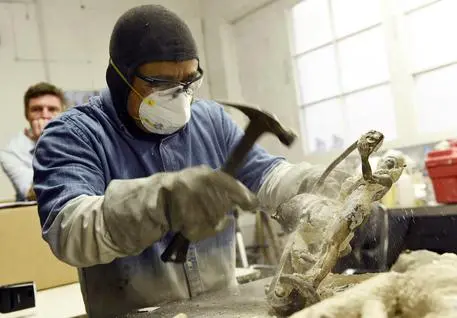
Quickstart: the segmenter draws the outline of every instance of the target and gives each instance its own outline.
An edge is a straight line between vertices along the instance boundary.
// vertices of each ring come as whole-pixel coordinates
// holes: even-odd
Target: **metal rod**
[[[241,232],[237,232],[236,235],[238,246],[239,253],[241,261],[243,268],[248,268],[249,266],[244,243],[243,238]]]

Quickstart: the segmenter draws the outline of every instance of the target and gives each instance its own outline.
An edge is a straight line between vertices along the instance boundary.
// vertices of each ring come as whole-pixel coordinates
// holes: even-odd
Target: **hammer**
[[[222,171],[234,177],[236,176],[236,171],[243,163],[245,158],[259,137],[266,132],[276,135],[283,145],[290,146],[296,138],[296,134],[291,130],[284,127],[273,114],[265,111],[256,106],[225,101],[217,101],[218,103],[238,109],[246,115],[250,121],[243,136],[223,166]],[[186,260],[188,247],[191,242],[178,231],[174,236],[169,244],[161,256],[161,260],[165,262],[184,263]]]

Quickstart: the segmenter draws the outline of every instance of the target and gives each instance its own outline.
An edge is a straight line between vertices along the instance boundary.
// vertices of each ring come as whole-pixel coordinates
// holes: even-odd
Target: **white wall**
[[[129,1],[123,0],[27,0],[17,3],[13,0],[0,0],[0,105],[2,116],[0,116],[0,147],[3,147],[12,136],[25,127],[26,123],[23,117],[23,95],[28,86],[42,80],[47,80],[66,90],[91,90],[105,87],[105,71],[108,59],[108,45],[110,33],[117,18],[127,9],[137,4],[156,3],[164,5],[177,13],[189,24],[199,45],[203,67],[205,67],[205,60],[201,14],[198,0],[164,0],[160,1],[140,0]],[[14,196],[13,189],[1,170],[0,175],[0,199]],[[208,97],[208,88],[204,83],[199,94]]]
[[[213,98],[236,100],[257,104],[262,108],[275,114],[283,124],[293,129],[300,135],[299,111],[297,107],[294,77],[291,64],[287,15],[285,11],[291,4],[291,0],[238,0],[234,1],[212,0],[201,0],[204,23],[204,32],[210,81],[210,91]],[[301,140],[297,139],[291,148],[285,148],[274,136],[266,135],[259,141],[267,150],[274,154],[284,155],[290,162],[297,162],[303,160],[303,152]],[[238,115],[234,110],[233,114],[241,125],[246,124],[246,119]]]

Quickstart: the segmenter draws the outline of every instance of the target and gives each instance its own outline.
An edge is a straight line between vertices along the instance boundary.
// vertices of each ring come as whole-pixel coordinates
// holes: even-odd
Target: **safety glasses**
[[[160,91],[169,89],[177,87],[181,87],[185,91],[191,93],[198,89],[201,84],[203,75],[203,70],[199,67],[197,71],[198,72],[194,78],[186,82],[176,81],[153,77],[144,76],[138,72],[135,75],[142,80],[146,82],[153,88]]]

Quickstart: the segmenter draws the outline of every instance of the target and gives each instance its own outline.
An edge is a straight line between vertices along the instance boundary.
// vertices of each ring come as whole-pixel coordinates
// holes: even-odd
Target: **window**
[[[445,0],[416,10],[404,15],[408,33],[408,56],[412,59],[413,71],[417,72],[436,67],[443,64],[455,61],[457,60],[457,42],[453,40],[457,26],[457,20],[455,14],[457,7],[457,2],[453,1]]]
[[[381,22],[381,14],[380,1],[376,0],[334,0],[329,4],[332,6],[333,20],[335,27],[335,33],[337,38],[339,38],[357,32],[374,24]],[[353,9],[357,7],[357,11]]]
[[[323,152],[335,149],[339,149],[343,146],[344,140],[344,131],[343,108],[340,98],[336,98],[306,107],[302,113],[304,118],[303,119],[306,126],[306,134],[308,137],[308,146],[311,152]]]
[[[416,76],[415,81],[415,98],[418,114],[417,119],[418,123],[418,127],[422,132],[435,133],[444,130],[452,130],[456,128],[457,108],[457,91],[454,85],[457,81],[457,64],[454,65],[437,69],[437,70]]]
[[[414,80],[414,102],[417,115],[416,120],[417,129],[421,133],[436,133],[455,130],[456,125],[453,119],[457,117],[457,92],[454,86],[457,79],[457,43],[454,39],[454,34],[457,27],[457,21],[455,14],[457,7],[457,1],[448,0],[434,1],[402,0],[410,6],[405,6],[404,16],[407,32],[408,56],[411,60],[411,74]]]
[[[375,129],[384,132],[391,132],[385,137],[391,139],[395,138],[396,132],[394,108],[390,85],[386,84],[374,88],[365,90],[351,94],[346,97],[346,108],[348,128],[348,137],[350,141],[353,141],[360,137],[361,132],[365,132],[371,129]]]
[[[292,51],[296,74],[305,151],[309,154],[346,147],[368,129],[378,129],[385,134],[386,143],[395,141],[395,146],[408,146],[422,142],[431,142],[438,139],[456,137],[457,127],[453,119],[457,117],[457,91],[453,86],[457,79],[457,43],[452,35],[457,28],[457,1],[453,0],[303,0],[291,9],[293,36],[294,43]]]
[[[338,94],[339,90],[337,68],[336,62],[334,56],[334,50],[332,46],[327,46],[325,47],[301,56],[297,58],[297,66],[299,78],[300,93],[302,104],[312,103]]]
[[[389,83],[389,71],[385,41],[381,20],[380,0],[304,0],[292,8],[292,15],[294,35],[294,57],[298,82],[303,128],[307,153],[324,152],[334,149],[340,149],[349,145],[362,133],[377,126],[386,134],[386,139],[396,138],[395,124],[390,124],[395,117]],[[354,11],[354,7],[360,8]]]
[[[329,13],[326,1],[318,0],[308,0],[301,2],[295,6],[292,12],[293,18],[294,30],[299,31],[294,33],[294,39],[295,53],[303,52],[332,41],[332,37]]]
[[[386,48],[381,27],[377,27],[340,41],[338,45],[339,56],[339,60],[341,71],[341,78],[343,91],[347,92],[378,84],[389,80],[389,75],[386,54]]]

